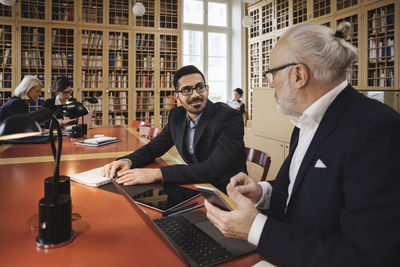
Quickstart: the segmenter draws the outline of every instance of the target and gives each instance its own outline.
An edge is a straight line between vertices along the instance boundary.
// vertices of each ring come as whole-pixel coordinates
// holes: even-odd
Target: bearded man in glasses
[[[138,150],[109,164],[105,165],[103,169],[103,176],[112,177],[117,173],[117,183],[128,185],[143,184],[157,182],[162,182],[166,184],[180,184],[211,183],[224,192],[231,177],[241,171],[246,172],[246,156],[243,138],[244,132],[243,121],[239,112],[232,109],[227,105],[222,103],[214,103],[208,100],[209,88],[205,81],[204,75],[193,65],[183,66],[174,75],[175,98],[182,105],[172,109],[169,115],[168,122],[161,133],[150,142]],[[166,166],[159,168],[142,168],[164,154],[175,145],[182,159],[188,164],[181,164]]]

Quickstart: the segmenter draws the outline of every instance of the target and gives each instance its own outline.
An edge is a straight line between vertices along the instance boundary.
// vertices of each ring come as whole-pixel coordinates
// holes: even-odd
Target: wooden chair
[[[147,138],[152,139],[162,132],[162,129],[160,128],[156,128],[144,126],[140,126],[142,127],[139,127],[139,135],[144,136]]]
[[[153,127],[150,129],[149,138],[152,139],[154,138],[162,132],[162,129],[160,128],[153,128]]]
[[[142,121],[133,120],[132,124],[132,128],[133,127],[138,131],[140,130],[138,129],[142,126],[146,126],[149,127],[151,126],[150,123]]]
[[[271,157],[266,153],[256,149],[252,148],[246,147],[246,157],[247,161],[249,161],[259,165],[264,169],[262,174],[261,181],[265,181],[266,180],[270,165],[271,161]]]

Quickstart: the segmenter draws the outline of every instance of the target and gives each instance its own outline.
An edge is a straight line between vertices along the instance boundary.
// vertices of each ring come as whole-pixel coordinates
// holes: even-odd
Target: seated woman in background
[[[236,88],[233,93],[234,97],[234,99],[229,101],[228,102],[227,104],[232,108],[240,111],[240,112],[243,117],[244,120],[246,116],[245,107],[245,105],[243,101],[241,99],[243,95],[243,90],[240,88]]]
[[[55,112],[57,108],[57,106],[67,104],[68,101],[71,96],[73,91],[72,90],[70,81],[66,77],[62,76],[61,76],[54,81],[52,88],[53,93],[55,96],[51,98],[46,100],[43,105],[43,107],[45,107],[49,108]],[[72,119],[64,118],[61,113],[58,116],[59,122],[62,127],[72,123],[76,122],[76,119]]]
[[[1,121],[12,115],[29,113],[29,105],[28,105],[30,101],[38,101],[40,96],[43,85],[41,81],[37,78],[30,75],[25,75],[21,83],[17,87],[14,92],[14,96],[11,97],[0,109],[0,121]]]

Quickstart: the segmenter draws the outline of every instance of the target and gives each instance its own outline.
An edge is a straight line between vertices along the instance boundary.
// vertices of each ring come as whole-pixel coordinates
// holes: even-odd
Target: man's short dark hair
[[[203,74],[198,68],[193,65],[188,65],[179,69],[174,75],[173,81],[174,85],[176,91],[178,91],[178,80],[182,77],[190,74],[197,73],[201,75],[203,79],[204,83],[205,81],[205,79]]]
[[[241,88],[237,88],[233,91],[236,92],[241,96],[243,96],[243,90]]]

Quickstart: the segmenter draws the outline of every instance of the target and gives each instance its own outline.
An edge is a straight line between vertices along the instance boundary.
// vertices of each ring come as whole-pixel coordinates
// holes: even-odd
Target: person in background
[[[143,184],[157,182],[162,182],[166,184],[180,184],[211,183],[224,192],[231,176],[241,171],[246,172],[246,156],[243,138],[244,134],[243,121],[240,114],[223,103],[213,103],[208,99],[209,88],[205,81],[204,75],[193,65],[183,67],[176,72],[173,79],[175,90],[175,98],[182,106],[171,109],[167,124],[159,135],[143,147],[130,154],[104,166],[103,171],[103,176],[112,177],[117,173],[118,177],[117,183],[128,185]],[[167,166],[159,168],[143,168],[168,151],[174,144],[180,155],[186,163]]]
[[[73,90],[72,92],[71,84],[68,78],[62,76],[58,78],[53,82],[52,91],[55,96],[49,99],[45,100],[43,107],[45,107],[50,108],[54,113],[57,109],[57,106],[62,105],[64,105],[68,103],[68,101],[72,95]],[[76,122],[76,119],[72,119],[64,118],[62,114],[58,114],[58,117],[61,128],[62,127]]]
[[[228,195],[239,205],[232,213],[221,210],[206,201],[207,216],[225,236],[242,239],[254,244],[261,255],[279,266],[400,266],[400,156],[400,115],[385,104],[366,97],[351,86],[346,79],[351,71],[352,63],[357,57],[357,49],[344,39],[352,26],[347,22],[339,25],[335,33],[329,28],[321,25],[303,24],[288,29],[281,37],[272,50],[269,69],[266,73],[270,87],[274,88],[279,111],[283,114],[292,116],[295,127],[290,140],[290,151],[273,184],[266,182],[259,183],[242,173],[232,177],[227,189]]]
[[[240,88],[236,88],[233,92],[234,99],[229,101],[228,102],[227,104],[232,108],[240,111],[240,112],[244,119],[245,119],[246,114],[245,109],[245,105],[243,101],[241,99],[243,95],[243,90]]]
[[[39,79],[34,76],[30,75],[26,75],[21,82],[17,87],[14,92],[14,96],[11,97],[0,109],[0,121],[1,121],[12,115],[29,113],[29,102],[34,101],[38,101],[41,94],[42,89],[43,85]]]

